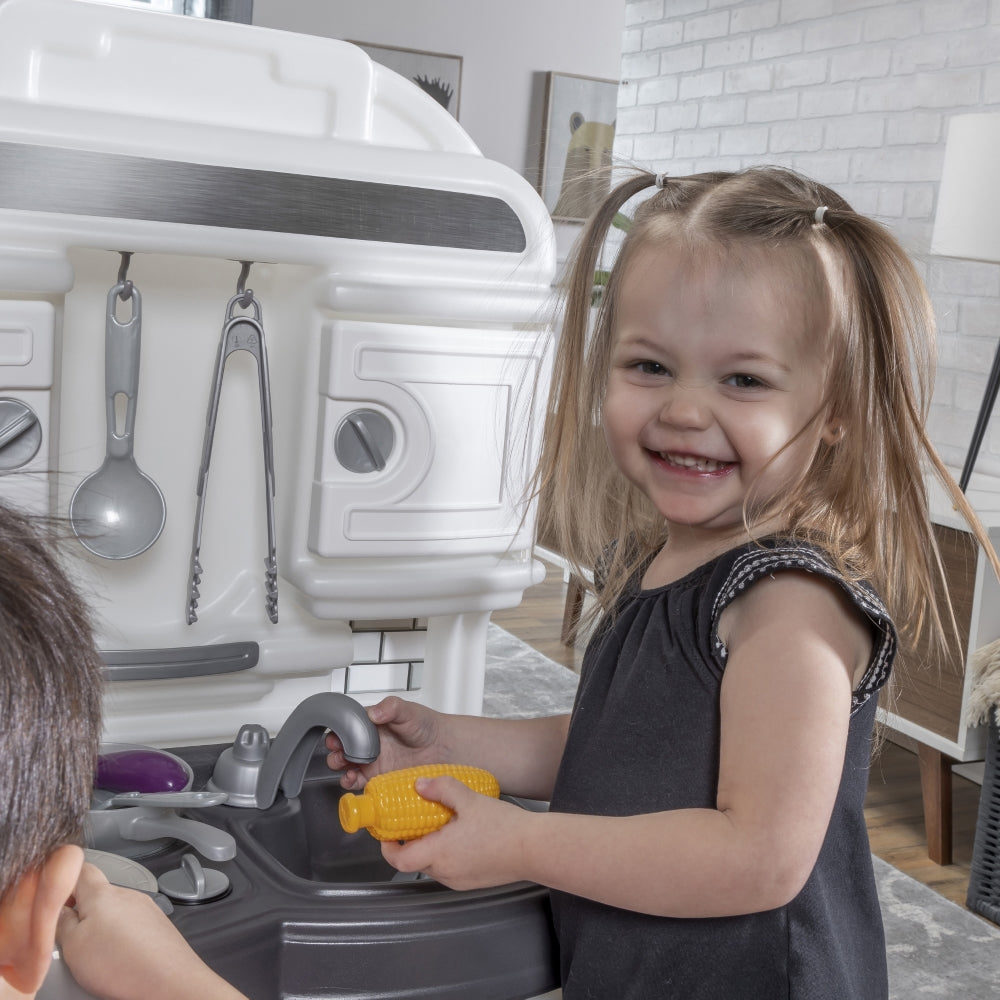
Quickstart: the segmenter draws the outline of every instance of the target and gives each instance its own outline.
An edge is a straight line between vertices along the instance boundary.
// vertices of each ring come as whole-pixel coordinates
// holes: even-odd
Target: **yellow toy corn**
[[[361,794],[345,793],[339,803],[339,821],[346,832],[353,833],[364,827],[378,840],[387,841],[413,840],[438,829],[448,822],[454,812],[439,803],[425,799],[416,792],[414,785],[418,778],[448,775],[461,781],[474,791],[496,798],[501,792],[496,778],[488,771],[468,765],[428,764],[383,773],[369,780]]]

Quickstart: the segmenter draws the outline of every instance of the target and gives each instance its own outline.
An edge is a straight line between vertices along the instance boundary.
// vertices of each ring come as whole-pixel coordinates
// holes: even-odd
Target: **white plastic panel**
[[[409,683],[409,663],[382,663],[350,667],[347,674],[346,693],[350,694],[406,691]]]
[[[23,406],[35,419],[35,424],[23,433],[38,441],[37,450],[29,461],[8,470],[6,464],[0,478],[0,500],[43,515],[49,512],[51,486],[47,474],[52,465],[50,450],[51,445],[52,395],[55,325],[55,309],[48,301],[0,301],[0,399],[4,404],[1,411],[8,414],[7,401]],[[9,444],[17,450],[17,441]]]
[[[170,15],[57,0],[8,1],[0,7],[0,94],[42,104],[117,112],[125,106],[143,108],[147,117],[230,126],[236,123],[265,132],[360,138],[367,136],[373,74],[371,61],[358,48],[342,43],[332,49],[316,40],[285,34],[206,20],[193,33],[190,23]],[[46,22],[45,36],[37,34],[38,19]],[[233,89],[240,93],[240,104],[233,105]],[[169,89],[160,85],[165,77],[172,81]]]
[[[545,359],[546,342],[533,334],[470,328],[456,329],[341,321],[323,328],[319,389],[322,399],[309,537],[310,550],[321,556],[407,555],[503,552],[518,531],[522,511],[517,502],[525,481],[504,463],[510,446],[527,429],[529,392]],[[382,413],[396,428],[396,442],[383,471],[358,473],[342,467],[333,448],[337,430],[348,414],[362,406]]]
[[[52,107],[75,108],[116,114],[141,108],[146,118],[248,129],[265,133],[363,140],[404,147],[476,152],[475,146],[451,116],[413,84],[371,61],[362,50],[346,42],[206,19],[191,19],[76,0],[0,0],[0,95]]]
[[[0,302],[0,389],[17,388],[49,389],[53,382],[54,334],[55,308],[49,302],[8,300]]]

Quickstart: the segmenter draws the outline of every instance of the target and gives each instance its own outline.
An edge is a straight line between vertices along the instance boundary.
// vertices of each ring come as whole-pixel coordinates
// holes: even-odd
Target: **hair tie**
[[[825,215],[828,209],[828,206],[821,206],[816,208],[814,215],[814,224],[823,224]]]
[[[655,187],[660,190],[663,189],[667,179],[667,173],[657,173],[655,177]]]

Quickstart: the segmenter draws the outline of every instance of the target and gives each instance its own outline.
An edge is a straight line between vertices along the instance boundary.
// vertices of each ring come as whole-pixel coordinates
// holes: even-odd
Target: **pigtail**
[[[653,174],[641,173],[615,186],[585,226],[578,240],[562,294],[564,317],[556,350],[545,419],[541,453],[532,484],[532,495],[539,499],[538,538],[558,551],[582,579],[595,564],[601,547],[616,538],[621,516],[608,516],[606,499],[617,507],[616,499],[631,489],[604,451],[600,436],[600,405],[610,354],[606,336],[590,334],[592,329],[609,331],[612,325],[613,295],[606,292],[594,318],[591,314],[596,274],[608,234],[616,216],[631,198],[656,183]]]
[[[922,284],[905,252],[881,226],[862,216],[845,212],[823,235],[841,262],[843,291],[840,313],[846,339],[840,358],[840,370],[831,373],[831,385],[849,378],[855,398],[849,435],[834,451],[828,490],[836,491],[828,504],[839,522],[832,533],[838,558],[876,582],[891,609],[904,642],[909,646],[923,629],[928,612],[940,632],[940,621],[931,596],[938,558],[929,529],[929,503],[923,476],[925,455],[934,453],[924,430],[934,373],[934,328],[932,311]]]
[[[927,649],[935,658],[955,651],[960,643],[943,563],[931,522],[925,472],[933,471],[1000,574],[1000,565],[987,534],[938,455],[926,431],[935,370],[935,319],[927,291],[909,256],[884,227],[846,207],[813,219],[813,232],[834,293],[834,322],[841,326],[841,345],[828,380],[831,390],[824,405],[845,418],[848,432],[834,446],[822,449],[799,490],[793,516],[803,531],[828,549],[845,572],[873,581],[887,602],[906,650]]]

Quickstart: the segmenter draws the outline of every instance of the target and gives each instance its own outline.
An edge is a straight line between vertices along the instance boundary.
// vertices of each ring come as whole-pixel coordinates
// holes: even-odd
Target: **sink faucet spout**
[[[300,793],[307,766],[318,741],[328,729],[340,737],[346,759],[356,763],[371,763],[378,757],[380,746],[378,731],[359,702],[345,695],[335,692],[323,692],[307,698],[294,709],[268,748],[258,774],[256,789],[256,809],[267,809],[274,803],[279,787],[286,798],[296,798]]]

